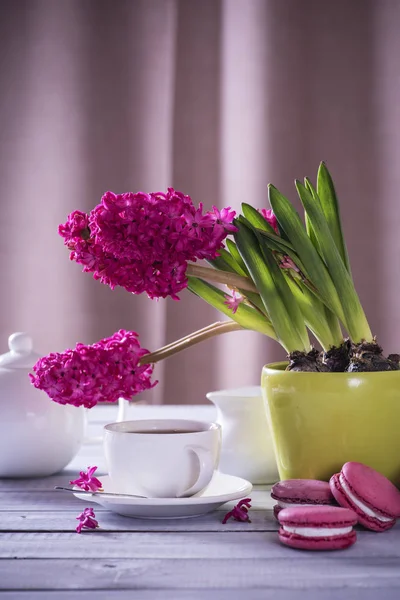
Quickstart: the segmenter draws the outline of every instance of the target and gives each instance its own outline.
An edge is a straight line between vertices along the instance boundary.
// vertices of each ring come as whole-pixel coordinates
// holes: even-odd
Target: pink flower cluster
[[[71,253],[70,258],[83,265],[83,271],[92,272],[94,277],[112,288],[120,286],[135,294],[146,292],[150,298],[168,297],[178,299],[177,293],[187,286],[186,270],[188,261],[216,258],[226,236],[237,229],[232,223],[235,213],[230,207],[219,210],[214,206],[212,211],[204,213],[202,203],[197,209],[189,197],[169,187],[167,193],[126,193],[117,195],[109,191],[103,197],[101,202],[88,215],[79,211],[70,214],[66,223],[59,226],[59,231]]]
[[[116,402],[120,397],[129,400],[135,395],[154,386],[157,382],[151,383],[152,365],[139,365],[140,358],[149,352],[140,347],[137,333],[123,330],[119,330],[109,338],[105,338],[92,345],[77,344],[74,350],[69,349],[62,353],[52,353],[38,360],[33,369],[36,374],[30,374],[31,381],[35,387],[45,391],[51,399],[61,404],[69,404],[91,408],[100,401]]]
[[[98,467],[94,466],[92,467],[88,467],[86,471],[81,471],[79,474],[79,478],[70,481],[70,484],[78,487],[86,491],[90,491],[95,492],[102,489],[102,483],[94,474]]]

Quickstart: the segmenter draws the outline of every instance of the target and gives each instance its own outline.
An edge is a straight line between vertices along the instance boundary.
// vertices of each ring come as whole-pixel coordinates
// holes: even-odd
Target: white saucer
[[[167,518],[184,518],[202,515],[214,510],[223,504],[229,501],[243,498],[249,495],[252,490],[252,484],[245,479],[215,471],[212,480],[206,488],[194,496],[186,498],[131,498],[133,499],[95,496],[91,497],[81,494],[77,491],[74,495],[78,498],[87,502],[93,502],[101,505],[105,508],[120,515],[138,518],[152,518],[156,519]],[[118,493],[118,490],[114,489],[110,480],[109,476],[101,476],[104,492]]]

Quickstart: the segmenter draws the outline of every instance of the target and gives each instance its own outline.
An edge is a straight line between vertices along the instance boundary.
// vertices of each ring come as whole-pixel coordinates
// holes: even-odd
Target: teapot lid
[[[20,368],[31,369],[40,357],[40,355],[33,351],[33,345],[32,338],[27,333],[21,332],[16,332],[9,336],[8,341],[9,349],[10,351],[4,354],[0,355],[0,368],[6,367],[7,368]]]

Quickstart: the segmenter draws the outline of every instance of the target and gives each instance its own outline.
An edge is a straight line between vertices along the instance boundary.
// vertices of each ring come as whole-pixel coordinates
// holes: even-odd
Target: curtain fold
[[[0,323],[1,346],[5,352],[7,336],[14,331],[30,331],[38,352],[60,351],[81,341],[89,344],[122,328],[138,331],[142,344],[150,351],[223,317],[185,290],[179,302],[135,297],[120,289],[111,291],[71,262],[56,229],[74,209],[90,210],[106,191],[161,191],[172,185],[208,207],[230,205],[238,211],[243,200],[261,208],[267,205],[267,184],[271,181],[293,200],[293,179],[315,175],[319,160],[326,160],[337,184],[354,278],[370,323],[387,353],[400,350],[399,282],[396,273],[400,251],[398,191],[400,187],[400,80],[399,51],[400,3],[393,0],[115,0],[2,0],[0,7],[0,153],[1,208],[0,213],[1,302]],[[254,332],[235,332],[199,345],[158,365],[155,374],[161,383],[140,399],[156,403],[202,403],[208,390],[258,383],[262,364],[285,356],[279,345]]]

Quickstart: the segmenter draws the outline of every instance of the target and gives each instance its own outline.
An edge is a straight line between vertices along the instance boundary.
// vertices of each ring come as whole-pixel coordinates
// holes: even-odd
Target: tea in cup
[[[114,489],[119,493],[140,495],[152,498],[174,498],[191,496],[201,491],[208,485],[218,465],[221,441],[221,426],[217,423],[172,419],[162,419],[158,420],[142,420],[118,422],[106,425],[104,429],[104,450],[110,478]]]

